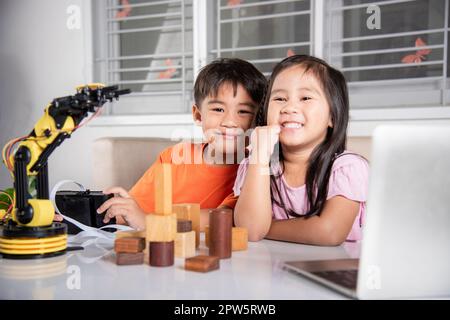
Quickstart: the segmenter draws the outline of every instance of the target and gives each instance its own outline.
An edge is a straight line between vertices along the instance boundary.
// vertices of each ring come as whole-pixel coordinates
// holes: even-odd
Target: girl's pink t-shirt
[[[362,229],[365,219],[365,214],[368,191],[369,167],[367,161],[360,156],[346,151],[336,158],[332,166],[328,188],[327,200],[336,196],[342,196],[350,200],[356,201],[360,203],[360,208],[346,241],[356,241],[362,239]],[[276,180],[282,202],[286,206],[298,214],[303,215],[307,213],[308,207],[306,189],[305,185],[297,187],[290,187],[286,182],[283,176],[279,176]],[[239,196],[245,177],[248,167],[248,157],[242,161],[239,167],[233,190],[235,196]],[[279,220],[288,218],[288,213],[274,202],[272,203],[273,219]],[[270,167],[273,173],[281,173],[281,168],[279,164],[274,164]],[[272,186],[272,194],[276,197],[277,193],[274,186]]]

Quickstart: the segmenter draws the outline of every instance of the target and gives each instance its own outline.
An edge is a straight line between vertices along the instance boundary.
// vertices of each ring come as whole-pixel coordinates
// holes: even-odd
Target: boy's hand
[[[97,209],[97,213],[102,213],[106,211],[105,217],[103,221],[104,223],[108,223],[111,218],[118,217],[122,217],[128,225],[134,229],[139,230],[145,230],[145,213],[139,206],[134,199],[130,197],[130,196],[126,190],[120,187],[113,187],[103,191],[103,193],[108,194],[114,193],[116,196],[106,201]]]
[[[279,139],[279,136],[281,129],[279,125],[271,125],[273,126],[256,127],[251,136],[251,145],[247,148],[251,151],[250,158],[250,164],[257,164],[268,165],[275,146]]]

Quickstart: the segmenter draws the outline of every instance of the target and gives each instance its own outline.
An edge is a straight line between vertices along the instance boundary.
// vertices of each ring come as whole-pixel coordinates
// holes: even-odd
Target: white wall
[[[83,60],[84,46],[82,30],[68,30],[66,26],[67,15],[66,10],[70,4],[81,5],[83,1],[79,0],[42,0],[38,1],[20,0],[2,0],[0,4],[0,37],[1,41],[0,52],[0,142],[2,147],[7,140],[14,137],[27,134],[32,130],[34,124],[39,118],[47,103],[54,97],[70,94],[75,86],[86,79],[86,66]],[[0,187],[12,186],[12,182],[3,165],[0,172]]]
[[[0,5],[0,141],[1,147],[12,138],[27,134],[31,131],[36,121],[42,116],[44,108],[53,98],[73,94],[75,86],[92,81],[92,60],[90,37],[90,2],[86,0],[1,0]],[[184,129],[192,133],[192,125],[187,117],[182,117],[185,124],[169,125],[159,122],[154,125],[127,125],[118,127],[104,126],[86,126],[77,131],[54,152],[49,161],[50,186],[63,179],[73,179],[82,183],[88,187],[91,185],[92,142],[97,138],[105,136],[125,136],[170,137],[175,129]],[[80,6],[82,17],[81,29],[69,30],[66,25],[69,15],[66,11],[70,5]],[[11,187],[14,183],[2,164],[0,174],[0,189]]]

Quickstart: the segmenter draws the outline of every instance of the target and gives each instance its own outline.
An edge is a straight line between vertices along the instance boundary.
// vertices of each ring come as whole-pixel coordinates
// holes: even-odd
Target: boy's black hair
[[[194,97],[195,103],[199,109],[201,104],[206,97],[211,96],[217,96],[219,89],[223,84],[227,83],[233,86],[234,96],[237,92],[237,88],[240,83],[258,107],[262,104],[267,81],[263,74],[253,65],[250,63],[241,59],[235,58],[220,58],[203,67],[197,77],[194,87]]]

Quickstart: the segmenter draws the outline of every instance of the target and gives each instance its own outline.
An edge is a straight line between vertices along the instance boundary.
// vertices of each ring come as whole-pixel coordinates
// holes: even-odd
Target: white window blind
[[[117,84],[122,88],[131,88],[132,94],[124,99],[120,106],[110,108],[112,114],[161,113],[185,113],[188,107],[193,86],[192,63],[192,0],[175,0],[159,1],[137,0],[95,0],[97,11],[96,17],[102,17],[98,33],[102,48],[97,49],[97,62],[101,81],[111,84]]]
[[[272,0],[260,1],[250,0],[244,1],[222,0],[212,1],[211,17],[212,23],[209,48],[209,61],[219,57],[237,57],[247,60],[252,63],[268,77],[274,65],[289,54],[311,54],[312,34],[311,1],[299,0]]]
[[[351,107],[355,109],[417,107],[428,107],[443,106],[447,105],[448,50],[449,0],[387,0],[383,1],[353,0],[326,1],[325,28],[326,39],[325,58],[344,73],[349,84]],[[366,22],[374,11],[366,12],[369,5],[376,5],[380,10],[380,29],[370,29]]]

